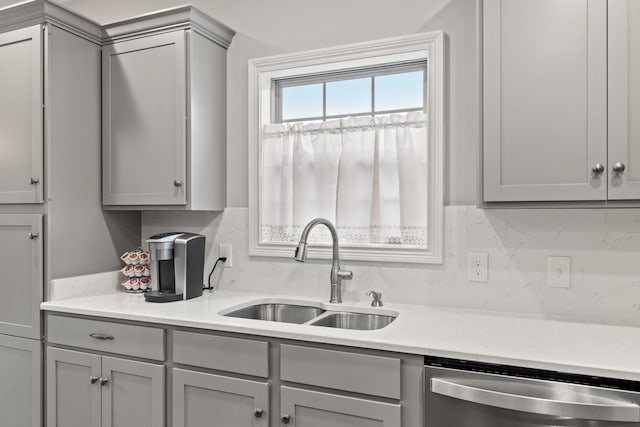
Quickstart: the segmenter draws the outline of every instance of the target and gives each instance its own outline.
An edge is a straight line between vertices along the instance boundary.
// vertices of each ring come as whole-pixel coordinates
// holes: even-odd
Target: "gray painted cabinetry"
[[[31,0],[0,8],[0,240],[0,290],[3,296],[0,302],[0,385],[2,426],[42,426],[42,337],[39,304],[48,296],[51,279],[116,269],[119,265],[119,253],[139,243],[139,215],[126,212],[104,214],[100,199],[100,66],[101,32],[99,25],[45,0]]]
[[[167,419],[167,425],[175,427],[205,427],[216,426],[249,427],[289,426],[310,427],[423,427],[423,357],[321,344],[309,344],[280,339],[169,327],[165,329],[152,326],[104,319],[73,317],[51,313],[47,317],[47,389],[48,427],[92,426],[91,419],[101,419],[101,426],[160,427]],[[109,379],[106,385],[94,387],[90,380],[96,377]],[[138,345],[129,339],[136,334],[144,338]],[[82,408],[76,409],[67,403],[76,400]],[[164,381],[165,368],[167,377],[166,387]],[[73,393],[82,394],[75,400]]]
[[[0,162],[0,203],[41,203],[43,199],[42,181],[43,175],[43,133],[42,110],[43,106],[42,51],[42,29],[40,25],[29,27],[0,34],[0,110],[0,152],[3,153]]]
[[[640,45],[640,8],[634,0],[579,0],[562,3],[551,0],[513,0],[506,2],[498,0],[485,0],[483,6],[484,127],[483,146],[484,202],[591,201],[640,200],[640,150],[636,147],[640,131],[640,57],[637,49]]]
[[[236,378],[180,369],[173,369],[173,427],[206,427],[212,425],[240,427],[269,427],[269,383],[262,381],[258,381]]]
[[[42,354],[40,341],[4,335],[0,335],[0,397],[0,404],[1,424],[9,426],[32,427],[41,427],[41,391],[42,383],[41,366]]]
[[[47,357],[46,368],[47,388],[46,393],[47,427],[84,427],[88,426],[109,427],[164,427],[165,411],[165,329],[53,315],[47,317]],[[115,358],[112,354],[122,355]]]
[[[164,427],[164,366],[142,362],[50,347],[47,351],[47,427]]]
[[[222,210],[226,202],[226,49],[233,35],[231,30],[190,7],[181,7],[165,13],[106,25],[107,43],[102,52],[103,130],[103,202],[106,208],[134,209]],[[149,30],[150,24],[160,30]],[[165,31],[170,25],[175,31]]]

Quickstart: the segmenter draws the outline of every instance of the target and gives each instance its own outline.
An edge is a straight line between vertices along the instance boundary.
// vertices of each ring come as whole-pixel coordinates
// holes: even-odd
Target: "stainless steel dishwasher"
[[[545,371],[459,361],[425,358],[425,427],[529,427],[538,426],[605,427],[640,427],[640,384],[636,382],[567,374]]]

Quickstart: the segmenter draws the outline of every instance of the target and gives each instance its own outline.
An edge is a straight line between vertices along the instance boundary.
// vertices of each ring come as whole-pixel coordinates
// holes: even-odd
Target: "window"
[[[324,121],[337,118],[361,116],[372,116],[413,111],[423,111],[425,102],[424,80],[426,76],[426,60],[411,64],[397,64],[364,70],[341,71],[337,73],[299,78],[283,78],[273,82],[273,94],[275,102],[272,123]]]
[[[443,126],[443,34],[435,32],[308,52],[252,60],[249,65],[250,123],[250,255],[291,257],[303,227],[315,217],[324,217],[335,223],[340,239],[341,255],[343,259],[401,262],[442,263]],[[318,226],[311,234],[309,255],[321,258],[331,257],[329,232]]]

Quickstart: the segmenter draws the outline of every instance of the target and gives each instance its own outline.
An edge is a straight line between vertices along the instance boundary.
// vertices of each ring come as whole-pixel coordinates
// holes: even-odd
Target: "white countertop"
[[[189,301],[160,304],[145,302],[142,296],[121,292],[46,302],[41,305],[42,310],[56,312],[231,332],[416,354],[461,359],[640,381],[640,328],[572,322],[415,305],[387,304],[381,308],[371,308],[368,303],[330,304],[315,298],[217,290],[207,292],[201,297]],[[398,318],[385,328],[371,331],[360,331],[228,317],[222,316],[219,312],[256,302],[285,302],[310,303],[329,309],[400,313]]]

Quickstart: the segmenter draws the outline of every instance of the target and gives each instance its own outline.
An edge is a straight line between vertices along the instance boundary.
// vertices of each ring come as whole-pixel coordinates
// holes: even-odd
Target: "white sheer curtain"
[[[264,243],[297,242],[303,227],[313,218],[324,217],[335,223],[342,244],[351,245],[371,244],[421,246],[427,245],[427,153],[427,122],[425,114],[418,112],[374,117],[359,117],[333,120],[320,123],[271,124],[264,127],[262,149],[262,171],[260,195],[260,241]],[[310,241],[317,243],[330,243],[330,237],[323,226],[311,233]]]

